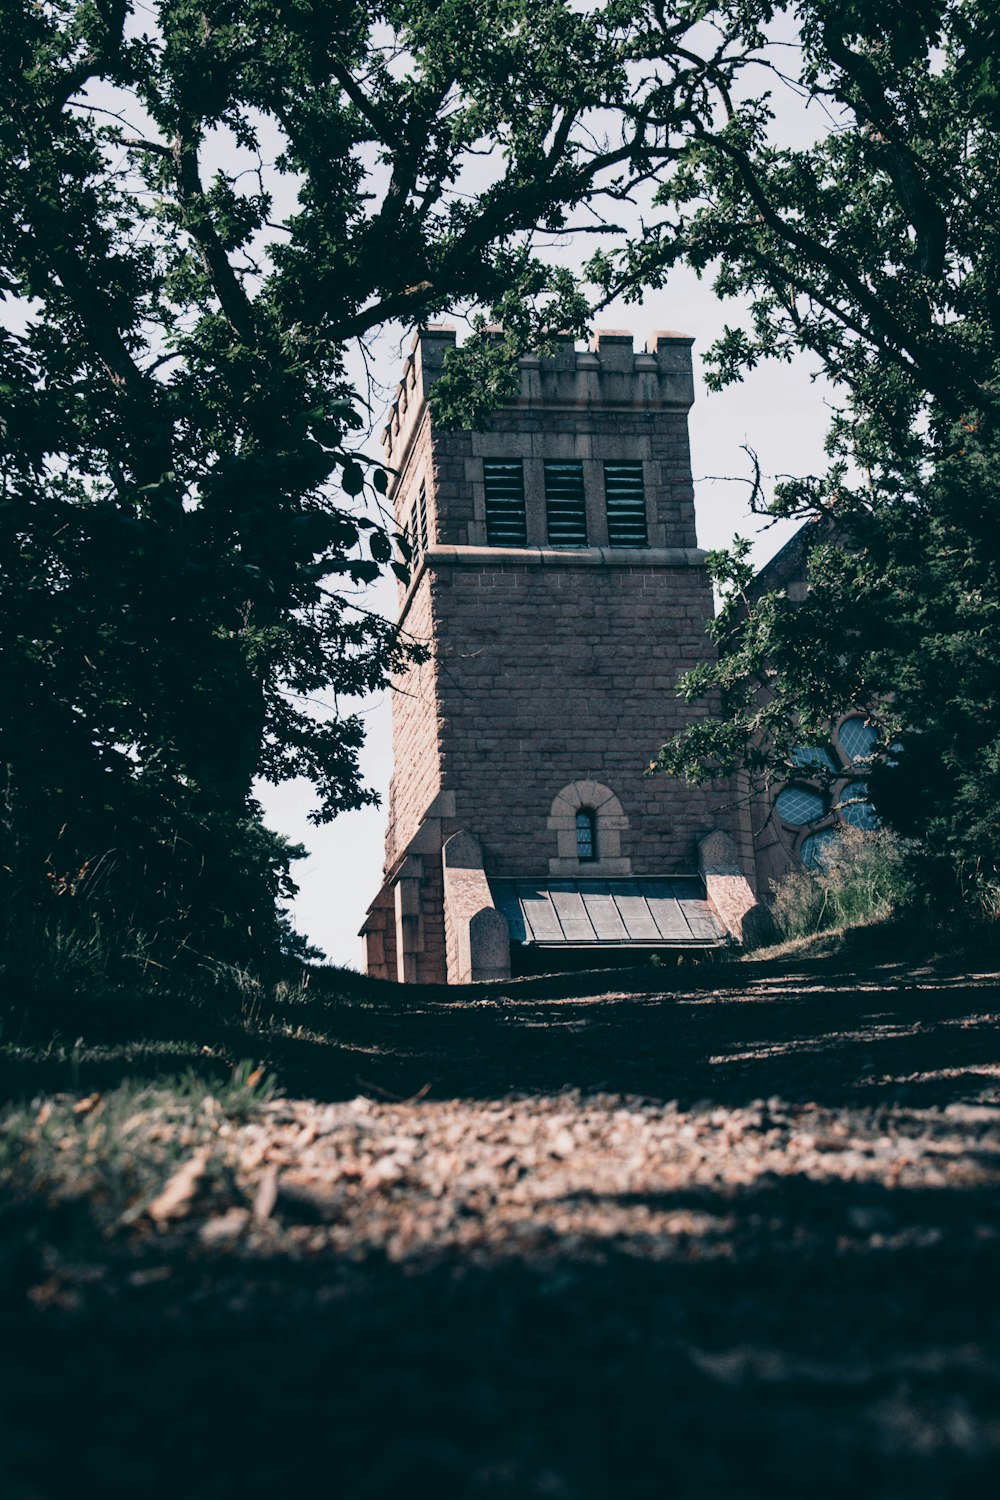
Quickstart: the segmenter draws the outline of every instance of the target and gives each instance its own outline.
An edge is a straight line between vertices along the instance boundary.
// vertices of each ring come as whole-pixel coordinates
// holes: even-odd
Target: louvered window
[[[545,491],[549,545],[555,547],[586,547],[588,543],[585,496],[582,463],[547,462],[544,466]]]
[[[645,496],[642,463],[606,463],[604,467],[609,541],[611,547],[645,547],[648,543]]]
[[[416,564],[426,550],[429,541],[426,488],[422,483],[412,509],[404,533],[409,541],[412,553],[411,563]]]
[[[521,462],[488,461],[484,461],[484,476],[488,543],[492,546],[526,546],[527,540],[523,466]]]

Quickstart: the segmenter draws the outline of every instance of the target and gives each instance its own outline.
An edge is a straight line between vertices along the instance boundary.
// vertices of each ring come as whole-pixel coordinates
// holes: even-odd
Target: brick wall
[[[621,834],[621,852],[636,874],[692,872],[697,867],[696,838],[721,822],[740,840],[726,790],[709,794],[667,777],[644,778],[643,771],[663,740],[705,709],[681,703],[674,689],[679,673],[709,654],[705,625],[711,605],[709,581],[702,567],[646,568],[632,566],[546,567],[507,564],[444,566],[435,571],[431,585],[435,636],[438,642],[442,785],[455,791],[457,822],[481,837],[491,873],[544,876],[557,853],[555,835],[546,827],[553,799],[567,784],[584,778],[609,787],[620,800],[630,826]]]
[[[440,760],[438,747],[439,711],[437,692],[438,667],[434,655],[427,661],[392,681],[393,771],[390,787],[390,815],[386,838],[386,867],[390,868],[417,831],[421,818],[440,789]],[[420,641],[429,642],[431,638],[430,576],[425,572],[415,581],[404,620],[407,630]]]

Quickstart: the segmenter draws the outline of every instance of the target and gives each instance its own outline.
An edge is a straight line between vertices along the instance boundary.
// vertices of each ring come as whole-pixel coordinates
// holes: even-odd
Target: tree
[[[769,514],[815,519],[807,601],[796,605],[779,593],[754,597],[745,546],[713,558],[724,606],[713,628],[720,660],[689,675],[681,686],[687,697],[717,694],[718,712],[661,750],[658,768],[702,779],[740,767],[766,778],[790,774],[793,744],[825,738],[836,715],[850,707],[872,714],[880,735],[870,789],[883,819],[922,840],[932,869],[968,892],[995,893],[1000,879],[1000,526],[998,518],[998,433],[1000,149],[997,62],[1000,10],[987,0],[897,0],[875,7],[858,0],[801,0],[785,7],[754,3],[712,7],[743,28],[744,53],[738,69],[715,75],[715,117],[693,121],[693,141],[658,193],[662,216],[626,253],[594,263],[608,294],[661,283],[680,259],[713,274],[720,295],[746,297],[753,311],[712,349],[710,383],[723,386],[765,360],[810,351],[844,395],[828,439],[829,472],[778,486]],[[746,81],[754,67],[828,115],[830,128],[807,150],[776,145],[774,98]],[[779,14],[798,24],[800,50],[766,46],[767,29]],[[671,32],[662,10],[653,8],[666,48]]]
[[[601,100],[623,99],[626,30],[613,15],[586,18],[558,0],[489,0],[473,5],[387,0],[365,8],[321,0],[162,0],[151,9],[123,0],[7,0],[0,40],[0,285],[6,314],[0,340],[0,525],[4,562],[0,629],[7,681],[0,702],[3,866],[15,941],[45,892],[146,933],[162,954],[184,948],[251,959],[279,940],[275,899],[290,892],[289,849],[265,831],[250,792],[254,778],[311,777],[318,791],[317,819],[374,799],[358,778],[361,720],[335,705],[381,683],[419,647],[367,612],[352,589],[388,566],[405,575],[406,543],[370,505],[386,488],[386,473],[362,452],[365,404],[345,373],[347,345],[388,323],[413,324],[461,303],[500,307],[522,344],[549,326],[580,326],[585,309],[567,273],[544,265],[531,246],[539,228],[559,234],[567,217],[632,150],[625,138],[602,144],[579,125]]]

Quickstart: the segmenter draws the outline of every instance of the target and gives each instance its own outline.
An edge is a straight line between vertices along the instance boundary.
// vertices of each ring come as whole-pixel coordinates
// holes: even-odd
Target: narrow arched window
[[[580,808],[576,814],[576,825],[577,857],[582,862],[598,859],[597,842],[596,817],[594,810],[589,808]]]

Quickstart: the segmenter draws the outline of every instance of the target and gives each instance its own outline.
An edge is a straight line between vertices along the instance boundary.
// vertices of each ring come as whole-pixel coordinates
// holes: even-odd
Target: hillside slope
[[[246,1018],[243,1036],[277,1070],[288,1096],[273,1096],[258,1069],[228,1084],[190,1074],[183,1084],[113,1080],[114,1047],[83,1040],[76,1050],[76,1087],[15,1107],[5,1121],[0,1439],[18,1500],[81,1494],[286,1495],[316,1481],[338,1496],[602,1497],[787,1495],[834,1490],[905,1499],[956,1494],[990,1483],[1000,1460],[1000,1035],[1000,977],[987,963],[872,961],[859,972],[857,951],[695,969],[535,980],[463,991],[380,991],[318,975],[297,1026],[283,1016]],[[44,1064],[24,1049],[25,1078]],[[170,1048],[148,1043],[159,1070]]]

